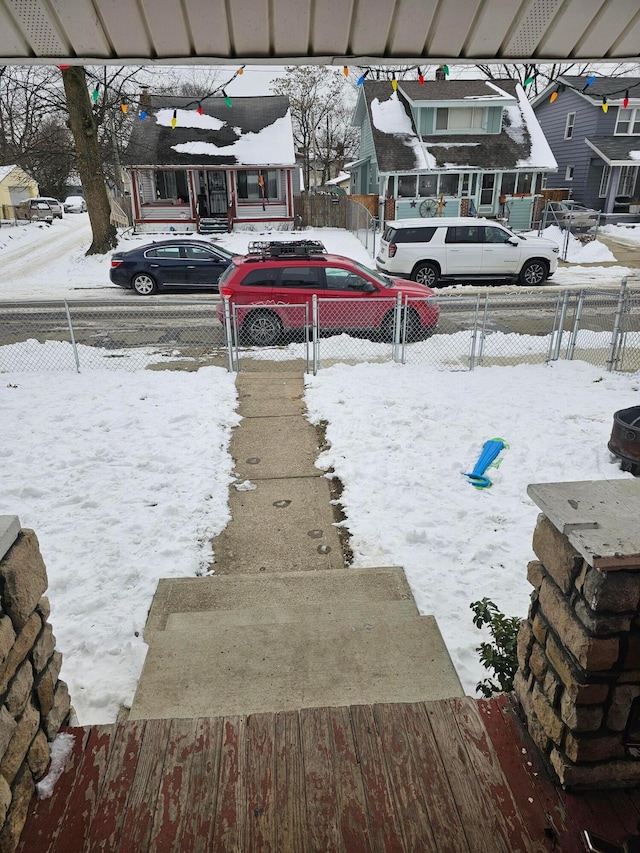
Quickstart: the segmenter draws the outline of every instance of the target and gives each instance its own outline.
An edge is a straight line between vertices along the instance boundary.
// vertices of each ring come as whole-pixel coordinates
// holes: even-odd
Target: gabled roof
[[[148,116],[134,125],[125,157],[125,164],[139,166],[225,167],[294,166],[295,160],[292,125],[288,98],[284,96],[234,98],[230,108],[223,98],[208,98],[198,101],[191,97],[146,96],[142,101]],[[170,127],[175,112],[176,128]],[[202,114],[197,111],[200,105]]]
[[[636,136],[617,136],[597,136],[585,138],[585,142],[593,150],[610,166],[640,166],[640,138]]]
[[[397,92],[393,92],[389,82],[365,81],[356,115],[362,115],[365,109],[369,118],[379,173],[391,173],[436,170],[458,171],[463,168],[514,170],[535,169],[556,170],[557,163],[521,87],[513,80],[475,81],[440,81],[422,86],[418,83],[399,83]],[[415,85],[425,93],[420,101],[430,101],[432,90],[436,101],[460,101],[460,105],[490,105],[494,99],[504,106],[502,132],[498,134],[433,134],[420,136],[414,123],[410,104],[405,93],[415,96]]]
[[[559,84],[563,84],[583,97],[592,104],[601,107],[602,99],[605,95],[609,103],[621,103],[628,90],[630,99],[640,100],[640,77],[597,77],[587,88],[588,75],[579,76],[561,75],[551,83],[539,94],[532,100],[532,105],[536,106],[548,97],[552,91],[558,89]]]

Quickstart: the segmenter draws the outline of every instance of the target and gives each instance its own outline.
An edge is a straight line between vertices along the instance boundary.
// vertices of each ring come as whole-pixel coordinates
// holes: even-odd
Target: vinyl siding
[[[605,115],[600,106],[592,104],[577,93],[570,90],[564,90],[552,105],[547,99],[535,108],[536,116],[550,145],[558,163],[558,173],[549,173],[547,179],[547,188],[569,188],[573,199],[590,207],[601,208],[604,200],[599,198],[598,193],[602,168],[602,162],[586,144],[584,138],[600,135],[613,135],[617,117],[617,108],[612,108]],[[572,112],[576,113],[572,139],[564,140],[567,117]],[[573,181],[567,181],[565,177],[567,166],[574,166]]]

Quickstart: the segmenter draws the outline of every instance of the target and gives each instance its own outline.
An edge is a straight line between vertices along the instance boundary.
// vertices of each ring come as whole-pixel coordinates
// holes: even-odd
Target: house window
[[[265,199],[270,201],[281,200],[279,189],[278,172],[273,170],[272,171],[262,170],[239,170],[237,173],[237,182],[238,198],[243,201],[259,201]]]
[[[617,196],[632,196],[634,191],[639,167],[635,166],[623,166],[621,169],[618,181]]]
[[[517,194],[529,194],[532,192],[532,188],[534,176],[533,173],[519,173],[518,177],[517,190]]]
[[[421,197],[427,197],[436,195],[437,191],[437,186],[438,176],[434,174],[429,175],[420,175],[418,181],[418,195]]]
[[[462,176],[461,196],[475,196],[476,192],[477,173],[467,173]]]
[[[516,186],[517,173],[513,172],[514,173],[505,173],[502,175],[501,192],[504,195],[514,195]]]
[[[573,138],[574,129],[576,114],[575,112],[567,114],[565,130],[564,139],[568,140]]]
[[[440,174],[439,190],[439,194],[451,196],[457,196],[458,194],[459,175],[456,173]]]
[[[575,166],[571,165],[566,167],[565,176],[565,180],[570,181],[572,181],[574,176],[574,167]]]
[[[436,112],[436,131],[459,131],[482,130],[484,125],[485,109],[476,107],[437,108]]]
[[[630,109],[626,109],[618,108],[617,121],[615,131],[615,135],[633,135],[640,134],[640,108]]]
[[[189,201],[189,194],[186,171],[182,170],[178,171],[170,170],[160,170],[155,172],[156,188],[156,194],[158,199],[178,199],[186,203]]]
[[[397,197],[409,197],[414,198],[416,195],[416,175],[399,175],[397,179]]]
[[[599,197],[602,198],[606,197],[609,185],[611,170],[609,165],[605,164],[604,163],[601,179],[599,191]]]

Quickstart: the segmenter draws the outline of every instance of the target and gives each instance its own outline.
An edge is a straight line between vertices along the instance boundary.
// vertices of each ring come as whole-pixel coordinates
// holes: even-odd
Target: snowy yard
[[[425,364],[365,364],[327,368],[307,380],[307,403],[312,421],[327,420],[330,449],[319,459],[321,467],[333,467],[345,485],[343,498],[356,566],[404,565],[421,612],[435,615],[468,694],[485,674],[474,651],[482,635],[473,627],[469,602],[487,596],[509,615],[525,616],[530,592],[525,573],[538,510],[525,494],[529,482],[625,478],[606,448],[614,411],[639,404],[640,375],[610,373],[578,362],[559,361],[548,365],[480,368],[473,371],[441,372]],[[132,700],[146,650],[141,635],[158,578],[202,574],[213,558],[210,541],[229,521],[228,489],[234,478],[228,447],[232,427],[238,422],[234,376],[211,366],[193,373],[161,371],[115,372],[96,368],[86,373],[3,373],[0,388],[2,478],[0,513],[18,515],[23,526],[36,530],[49,576],[52,625],[64,658],[62,671],[82,724],[114,721],[120,705]],[[29,226],[0,230],[0,300],[118,298],[126,294],[108,282],[108,258],[83,257],[90,231],[86,214],[58,221],[46,233]],[[591,286],[620,282],[624,269],[592,265],[609,260],[603,244],[574,248],[576,265],[559,270],[553,284],[581,288],[588,270]],[[460,473],[472,469],[485,440],[499,436],[509,443],[488,491],[476,491]],[[323,240],[327,248],[373,266],[372,259],[352,234],[335,229],[316,229],[303,236]],[[285,234],[246,232],[221,236],[220,243],[242,253],[250,239],[275,239]],[[340,355],[341,339],[337,336],[327,354]],[[148,236],[122,241],[121,248],[150,240]],[[55,341],[44,346],[70,347]],[[629,229],[628,241],[640,235]]]

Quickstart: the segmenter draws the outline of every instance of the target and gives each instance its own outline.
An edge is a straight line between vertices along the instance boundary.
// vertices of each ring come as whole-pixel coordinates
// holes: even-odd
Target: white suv
[[[376,263],[378,270],[391,275],[407,277],[430,287],[437,287],[439,282],[449,279],[467,280],[476,279],[507,279],[531,286],[541,284],[556,271],[559,248],[553,241],[545,238],[519,236],[494,221],[480,218],[454,217],[431,219],[411,219],[388,222],[382,237]]]

